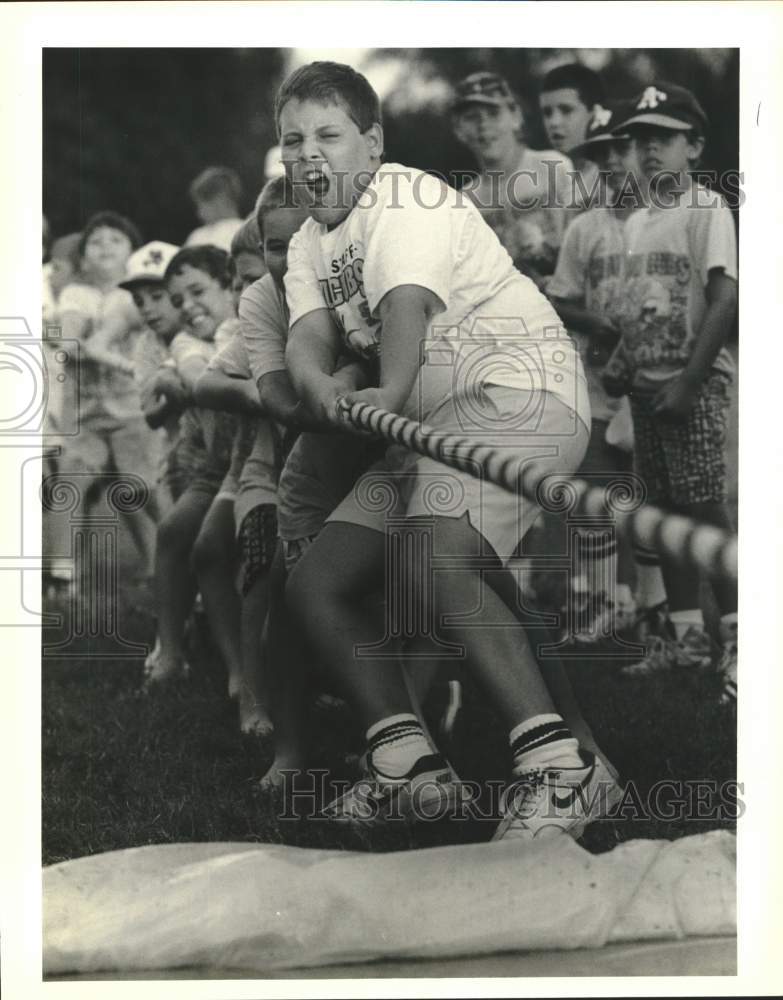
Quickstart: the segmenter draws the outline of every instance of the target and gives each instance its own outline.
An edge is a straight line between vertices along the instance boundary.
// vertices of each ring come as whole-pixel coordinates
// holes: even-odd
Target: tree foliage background
[[[306,56],[298,50],[259,49],[47,49],[43,56],[43,207],[55,235],[79,229],[93,211],[110,207],[133,218],[145,237],[180,242],[196,223],[186,190],[191,179],[208,164],[222,163],[238,169],[246,188],[244,209],[249,211],[262,184],[265,154],[276,142],[272,110],[275,89],[289,70]],[[449,112],[450,85],[477,68],[492,68],[504,74],[520,97],[525,113],[527,140],[535,149],[546,145],[536,105],[537,90],[544,73],[561,62],[582,61],[600,72],[610,97],[630,96],[654,79],[666,79],[692,88],[704,106],[712,126],[702,167],[720,172],[738,168],[739,54],[737,49],[457,49],[357,50],[353,65],[365,72],[383,96],[387,159],[445,174],[475,168],[470,155],[451,135]]]

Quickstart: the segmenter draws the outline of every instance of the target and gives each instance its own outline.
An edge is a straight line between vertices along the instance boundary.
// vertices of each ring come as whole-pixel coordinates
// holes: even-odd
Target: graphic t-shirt
[[[619,321],[624,269],[627,254],[625,236],[626,220],[620,219],[610,208],[594,208],[574,219],[565,235],[555,273],[547,285],[547,293],[550,297],[581,304],[587,310]],[[571,334],[579,349],[586,374],[593,420],[609,420],[619,408],[620,400],[609,398],[604,388],[600,376],[607,359],[601,364],[591,350],[590,336],[572,329]]]
[[[468,394],[484,383],[530,390],[549,390],[563,399],[589,427],[590,418],[584,376],[576,349],[548,300],[513,265],[512,260],[470,199],[433,176],[396,164],[383,164],[346,219],[332,230],[309,218],[291,240],[285,282],[291,326],[311,311],[327,308],[340,331],[346,350],[369,361],[378,357],[383,334],[377,308],[389,290],[408,284],[426,287],[439,298],[443,310],[431,321],[423,348],[423,362],[403,413],[421,421],[449,396]]]
[[[569,158],[554,150],[537,151],[524,147],[516,169],[511,175],[490,171],[480,175],[472,195],[485,221],[491,226],[517,266],[524,270],[526,266],[545,276],[553,273],[564,232],[573,214],[568,208],[573,195],[570,174],[574,168]]]
[[[658,384],[680,373],[689,361],[707,305],[705,293],[709,272],[716,267],[733,279],[737,279],[737,244],[733,219],[721,196],[695,183],[675,207],[652,207],[638,211],[629,218],[625,231],[628,250],[620,295],[614,307],[622,329],[621,349],[637,387],[652,383]],[[735,364],[724,346],[713,364],[713,370],[732,376]]]
[[[138,387],[133,376],[109,367],[87,357],[82,349],[79,359],[79,417],[91,426],[108,430],[124,425],[128,420],[141,417],[141,401]],[[110,321],[122,327],[124,332],[111,346],[113,350],[132,363],[136,339],[141,334],[142,322],[128,290],[113,288],[106,292],[87,284],[75,283],[66,286],[59,296],[59,314],[61,318],[72,312],[87,321],[84,337],[86,342],[104,322]]]

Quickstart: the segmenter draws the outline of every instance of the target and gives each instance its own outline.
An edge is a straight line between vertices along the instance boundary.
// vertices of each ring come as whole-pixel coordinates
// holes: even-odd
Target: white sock
[[[689,610],[670,612],[670,618],[675,630],[676,640],[681,640],[691,626],[696,626],[704,630],[703,612],[699,609],[691,609]]]
[[[538,715],[525,720],[513,728],[509,734],[509,742],[512,752],[512,773],[516,776],[535,768],[559,766],[564,767],[582,768],[584,764],[579,754],[579,745],[560,715],[552,713]]]
[[[665,602],[667,598],[663,577],[660,564],[641,562],[637,559],[636,564],[637,585],[636,600],[640,608],[647,609],[655,607]]]
[[[433,752],[417,716],[409,713],[401,713],[378,721],[368,729],[366,735],[373,766],[382,774],[393,778],[405,775],[421,757],[429,755]]]

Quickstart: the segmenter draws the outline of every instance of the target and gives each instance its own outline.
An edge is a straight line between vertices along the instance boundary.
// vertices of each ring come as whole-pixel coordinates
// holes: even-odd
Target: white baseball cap
[[[119,287],[129,289],[135,284],[145,282],[163,282],[166,269],[171,260],[180,248],[174,245],[160,241],[153,241],[144,245],[134,252],[129,258],[126,265],[126,275],[123,281],[119,283]]]

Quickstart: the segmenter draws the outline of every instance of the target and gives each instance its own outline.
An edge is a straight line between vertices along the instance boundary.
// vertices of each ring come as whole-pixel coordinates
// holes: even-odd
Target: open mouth
[[[328,177],[322,173],[318,172],[313,172],[305,175],[304,180],[304,185],[309,192],[316,197],[321,198],[328,192],[330,186],[330,182]]]

